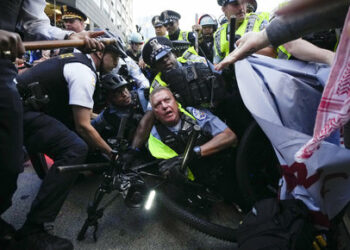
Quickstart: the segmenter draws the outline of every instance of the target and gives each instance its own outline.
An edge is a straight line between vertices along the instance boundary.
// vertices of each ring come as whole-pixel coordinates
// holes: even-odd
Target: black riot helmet
[[[124,48],[125,48],[125,44],[121,38],[120,36],[114,34],[107,29],[103,30],[101,30],[105,32],[104,35],[100,36],[100,38],[110,38],[115,39],[115,43],[110,45],[106,45],[104,50],[105,54],[107,52],[111,52],[116,54],[120,57],[122,58],[126,58],[127,56],[127,55]],[[98,29],[94,31],[98,31],[102,29]]]
[[[120,88],[128,85],[129,83],[120,75],[112,73],[110,73],[101,77],[100,82],[101,89],[107,92],[111,91],[112,92],[113,92]]]

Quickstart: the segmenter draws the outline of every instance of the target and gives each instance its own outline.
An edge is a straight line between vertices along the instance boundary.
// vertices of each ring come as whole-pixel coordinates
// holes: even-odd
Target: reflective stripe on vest
[[[251,31],[255,32],[259,32],[261,26],[264,21],[265,20],[269,21],[269,13],[265,12],[260,12],[262,13],[251,13],[247,14],[244,20],[235,33],[237,35],[243,36],[243,33],[244,34]],[[228,27],[229,23],[224,23],[220,28],[214,35],[214,47],[217,55],[218,55],[222,58],[223,58],[229,54],[229,43],[227,35]]]
[[[193,46],[191,46],[183,53],[181,57],[178,57],[177,60],[181,63],[187,63],[188,61],[193,62],[195,62],[207,64],[207,63],[204,57],[198,55],[197,51],[195,50]]]
[[[181,31],[180,29],[179,35],[177,39],[178,40],[190,41],[188,39],[188,36],[189,32],[187,31]],[[165,37],[170,40],[169,35],[166,35]]]
[[[161,78],[161,72],[159,72],[155,77],[153,81],[152,82],[150,89],[150,93],[152,93],[153,90],[161,86],[166,87],[168,86],[168,84],[164,82]]]
[[[214,34],[214,47],[217,55],[218,55],[222,58],[224,58],[229,52],[229,43],[227,39],[227,35],[228,23],[224,23]]]

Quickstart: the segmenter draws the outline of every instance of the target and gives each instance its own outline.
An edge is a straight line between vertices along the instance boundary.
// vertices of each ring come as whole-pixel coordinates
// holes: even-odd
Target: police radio
[[[48,95],[43,93],[41,86],[38,82],[32,82],[34,83],[26,84],[18,84],[16,85],[21,97],[24,106],[30,107],[33,110],[37,111],[41,111],[45,105],[49,102],[49,98]]]

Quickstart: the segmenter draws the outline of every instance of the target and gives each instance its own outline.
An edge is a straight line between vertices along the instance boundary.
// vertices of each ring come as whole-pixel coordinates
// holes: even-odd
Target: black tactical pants
[[[15,68],[11,61],[9,60],[0,59],[0,215],[10,207],[12,196],[17,187],[17,179],[18,175],[22,170],[23,157],[22,146],[23,137],[22,134],[23,131],[22,126],[22,105],[15,85],[13,81],[17,73]]]
[[[63,124],[57,120],[43,113],[39,112],[25,110],[23,115],[24,127],[24,144],[29,154],[41,152],[51,157],[54,161],[53,167],[51,167],[43,181],[36,197],[32,204],[31,209],[27,217],[28,222],[39,224],[54,221],[66,198],[70,189],[77,177],[79,173],[59,173],[55,170],[58,166],[84,163],[88,150],[86,143],[74,132],[69,129]]]

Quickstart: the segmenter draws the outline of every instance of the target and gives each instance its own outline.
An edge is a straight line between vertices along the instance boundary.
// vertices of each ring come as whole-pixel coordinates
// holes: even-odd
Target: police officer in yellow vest
[[[166,10],[161,13],[160,17],[164,24],[169,34],[165,36],[165,37],[172,41],[185,41],[189,42],[192,46],[187,49],[182,56],[182,62],[184,62],[188,60],[196,60],[195,56],[198,56],[198,52],[196,51],[194,47],[196,43],[196,38],[194,32],[182,31],[179,27],[179,20],[182,16],[180,14],[174,11],[170,10]]]
[[[193,46],[195,42],[195,36],[193,32],[183,31],[179,28],[179,20],[182,16],[180,14],[174,11],[170,10],[166,10],[161,13],[160,18],[163,22],[169,34],[165,37],[172,41],[177,40],[184,40],[190,42]]]
[[[235,36],[241,36],[245,33],[252,31],[257,32],[265,28],[269,22],[269,13],[265,12],[257,13],[252,12],[246,15],[246,3],[242,0],[217,0],[219,5],[222,6],[222,10],[229,21],[229,22],[224,24],[218,29],[214,35],[215,54],[214,59],[214,64],[219,63],[223,58],[229,54],[229,42],[230,24],[229,24],[231,16],[235,16],[236,20],[236,28]]]
[[[160,87],[152,92],[150,96],[150,101],[156,121],[151,131],[148,141],[148,148],[150,152],[155,158],[162,159],[169,159],[178,156],[184,152],[194,126],[198,125],[201,130],[200,134],[196,141],[196,145],[193,149],[193,154],[197,156],[197,161],[201,160],[198,158],[204,158],[200,165],[196,164],[190,164],[191,171],[193,172],[195,177],[202,177],[208,174],[213,166],[217,168],[219,164],[211,164],[207,167],[202,163],[209,160],[209,156],[224,150],[236,143],[237,138],[233,131],[217,117],[208,111],[203,109],[199,110],[192,107],[188,107],[184,109],[179,106],[170,90],[164,87]],[[188,175],[190,179],[194,176]],[[198,167],[191,168],[195,165]]]
[[[172,50],[172,44],[170,40],[164,37],[154,37],[149,40],[145,45],[142,52],[142,56],[144,61],[153,69],[157,72],[157,74],[153,81],[151,85],[150,92],[152,92],[154,88],[161,86],[168,86],[162,79],[162,74],[166,71],[176,68],[180,67],[184,64],[191,63],[206,63],[205,59],[199,56],[191,55],[192,60],[186,60],[182,57],[177,59]],[[195,60],[194,57],[198,58],[198,60]]]

